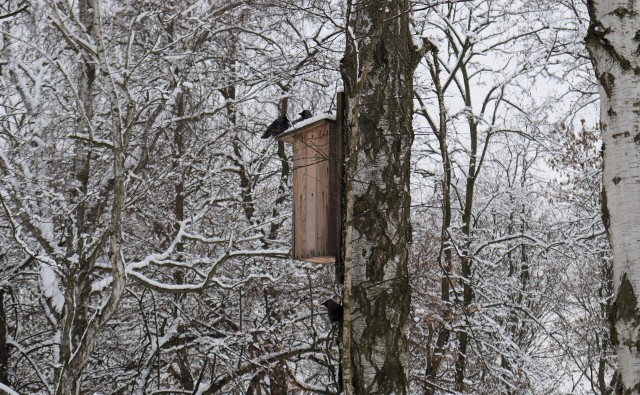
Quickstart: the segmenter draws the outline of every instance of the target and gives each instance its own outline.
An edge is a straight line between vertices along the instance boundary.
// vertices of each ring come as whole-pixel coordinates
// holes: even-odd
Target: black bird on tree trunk
[[[285,116],[279,116],[275,121],[271,123],[267,129],[261,137],[263,140],[270,137],[279,135],[291,126],[289,119]]]
[[[343,318],[343,309],[342,305],[338,303],[331,299],[329,299],[322,303],[327,309],[329,319],[331,323],[341,322]]]

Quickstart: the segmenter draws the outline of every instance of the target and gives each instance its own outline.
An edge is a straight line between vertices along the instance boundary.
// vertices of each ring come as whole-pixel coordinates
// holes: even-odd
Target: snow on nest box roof
[[[287,129],[281,134],[277,136],[277,140],[290,142],[290,138],[302,130],[311,127],[315,126],[323,122],[330,121],[336,122],[336,114],[328,114],[324,113],[298,122],[293,125]]]

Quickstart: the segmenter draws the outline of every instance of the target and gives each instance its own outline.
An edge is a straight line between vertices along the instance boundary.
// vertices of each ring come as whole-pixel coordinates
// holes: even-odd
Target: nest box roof
[[[277,137],[278,140],[287,142],[291,143],[292,137],[300,132],[316,126],[325,122],[336,122],[336,114],[321,114],[296,123],[279,135]]]

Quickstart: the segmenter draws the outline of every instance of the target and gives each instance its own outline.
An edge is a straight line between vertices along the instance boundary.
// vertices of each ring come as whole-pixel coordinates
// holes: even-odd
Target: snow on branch
[[[8,12],[8,13],[0,15],[0,20],[8,19],[12,18],[20,13],[28,10],[29,5],[24,5],[16,10]],[[2,388],[1,386],[0,389]]]
[[[9,198],[5,195],[6,191],[0,190],[0,204],[5,214],[9,221],[13,239],[21,248],[26,254],[41,262],[49,265],[53,267],[57,267],[57,264],[55,260],[48,256],[44,256],[31,249],[27,243],[22,237],[22,226],[15,219],[11,209],[7,206],[5,199]],[[52,250],[52,248],[48,241],[44,237],[35,226],[32,225],[29,221],[26,221],[29,229],[35,238],[39,241],[43,248],[48,250]],[[18,215],[23,215],[25,218],[20,219],[27,220],[25,210],[19,210]]]
[[[24,348],[21,344],[17,342],[9,335],[5,343],[15,349],[31,366],[34,370],[41,384],[47,389],[49,394],[53,394],[53,389],[49,386],[49,381],[44,373],[39,369],[38,365],[30,355],[33,350],[28,350]],[[0,389],[7,390],[4,388],[0,387]]]
[[[231,289],[257,278],[265,278],[271,281],[278,280],[267,274],[252,274],[239,280],[215,277],[217,267],[232,258],[239,257],[262,257],[289,258],[289,250],[273,249],[274,250],[234,249],[238,241],[235,237],[235,232],[231,231],[228,237],[207,237],[189,232],[187,228],[193,223],[194,219],[184,220],[180,221],[177,234],[172,242],[166,250],[160,253],[151,254],[136,262],[132,262],[126,265],[126,273],[136,281],[154,290],[172,293],[197,292],[204,289],[213,283],[222,288]],[[139,271],[151,265],[180,267],[196,273],[197,277],[202,278],[200,282],[188,284],[169,284],[151,278]],[[177,246],[184,242],[184,240],[194,240],[209,244],[226,244],[224,254],[214,258],[207,258],[199,257],[189,261],[178,260],[171,258],[172,254],[177,251]],[[93,284],[92,291],[100,291],[110,285],[112,278],[108,276]],[[207,267],[206,272],[202,272],[195,267],[203,265]]]
[[[2,383],[0,383],[0,390],[4,391],[7,395],[20,395],[12,389],[6,385]]]
[[[89,143],[93,145],[110,149],[113,149],[113,145],[110,141],[105,139],[101,139],[94,137],[92,138],[91,136],[79,134],[77,133],[72,133],[67,135],[68,138],[74,139]]]
[[[282,352],[280,352],[264,355],[259,358],[255,358],[240,366],[234,371],[229,372],[219,377],[215,383],[210,383],[209,387],[201,389],[198,393],[203,395],[217,393],[227,384],[237,378],[254,370],[271,364],[277,362],[290,359],[295,356],[303,355],[309,353],[322,352],[314,346],[306,346],[304,347],[298,347]]]
[[[549,245],[543,241],[530,234],[519,233],[515,234],[509,235],[491,240],[484,243],[475,250],[474,255],[478,255],[483,249],[491,245],[501,243],[508,241],[519,239],[526,239],[533,242],[537,245],[541,246],[544,250],[548,250],[554,245]]]

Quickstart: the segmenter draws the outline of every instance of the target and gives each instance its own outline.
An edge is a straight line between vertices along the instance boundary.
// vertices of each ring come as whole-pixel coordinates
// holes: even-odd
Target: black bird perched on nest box
[[[291,126],[289,119],[285,116],[279,116],[267,129],[261,137],[265,139],[272,136],[277,136],[283,132]]]
[[[342,305],[337,303],[333,299],[329,299],[322,303],[327,309],[329,319],[331,323],[341,322],[343,318],[343,309]]]
[[[294,124],[310,118],[312,117],[312,113],[308,110],[304,110],[298,114],[300,117],[300,118],[294,121]]]

